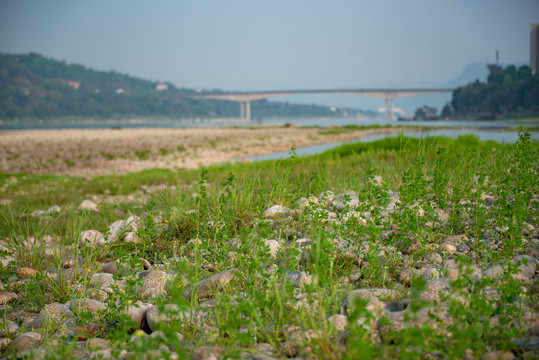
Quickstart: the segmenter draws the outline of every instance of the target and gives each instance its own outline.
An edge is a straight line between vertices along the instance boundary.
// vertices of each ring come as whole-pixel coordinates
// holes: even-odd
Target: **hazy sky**
[[[0,52],[9,53],[37,52],[49,57],[82,64],[98,70],[114,70],[150,80],[169,81],[180,87],[197,88],[217,88],[225,90],[247,90],[424,86],[437,86],[458,76],[467,65],[473,62],[495,62],[495,50],[500,51],[500,61],[505,63],[529,61],[529,32],[531,23],[539,23],[539,0],[326,0],[239,0],[139,1],[135,0],[49,1],[0,0]]]

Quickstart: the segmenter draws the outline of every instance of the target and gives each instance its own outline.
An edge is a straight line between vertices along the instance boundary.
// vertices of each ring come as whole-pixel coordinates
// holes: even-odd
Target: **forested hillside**
[[[443,108],[442,117],[449,116],[459,118],[476,118],[493,119],[499,116],[535,114],[539,114],[539,74],[532,75],[530,67],[526,66],[518,67],[511,65],[504,68],[498,65],[488,64],[489,75],[486,83],[478,80],[463,87],[459,87],[453,93],[451,104]]]
[[[31,118],[53,118],[69,116],[92,117],[104,118],[142,116],[147,117],[155,116],[173,118],[196,118],[235,117],[239,116],[239,104],[233,102],[190,98],[185,95],[194,94],[194,90],[179,88],[170,83],[160,83],[136,78],[113,71],[96,71],[79,64],[68,64],[64,61],[49,59],[35,53],[24,55],[16,55],[0,54],[0,119]],[[343,116],[345,110],[339,109],[333,110],[326,106],[306,105],[262,101],[252,103],[252,117],[282,116]]]

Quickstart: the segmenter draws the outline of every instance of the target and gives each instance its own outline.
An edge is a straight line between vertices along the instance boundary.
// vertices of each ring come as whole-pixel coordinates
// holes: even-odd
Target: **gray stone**
[[[167,276],[166,272],[159,270],[153,270],[143,278],[142,287],[141,293],[143,297],[148,298],[150,297],[162,295],[166,293],[166,286]]]
[[[19,327],[16,323],[10,320],[6,319],[0,318],[0,337],[12,336],[17,334]]]
[[[33,330],[39,329],[43,327],[51,327],[57,329],[64,320],[69,317],[73,315],[69,308],[65,305],[60,303],[50,303],[52,304],[45,305],[38,315],[38,317],[28,324],[28,329]]]
[[[102,233],[96,230],[85,230],[87,231],[82,231],[80,235],[80,245],[87,245],[91,247],[94,247],[99,246],[105,244],[105,239]]]
[[[513,339],[509,341],[510,344],[514,344],[517,347],[522,351],[535,350],[539,350],[539,337],[528,337],[526,338],[519,338]]]
[[[72,311],[78,312],[82,311],[83,312],[89,312],[93,314],[106,309],[107,305],[103,302],[91,299],[79,298],[71,300],[70,307]]]
[[[143,240],[138,236],[136,232],[130,232],[126,233],[124,238],[124,242],[129,243],[137,244],[142,242]]]
[[[132,328],[134,330],[140,329],[142,325],[144,319],[148,310],[154,306],[152,304],[144,303],[138,300],[135,304],[131,304],[128,308],[128,314],[129,316],[137,325]]]
[[[17,294],[12,292],[6,291],[0,291],[0,305],[3,305],[11,303],[17,300],[18,298]]]
[[[503,352],[499,350],[495,351],[491,351],[486,353],[481,356],[480,360],[511,360],[515,359],[515,357],[512,352]]]
[[[270,219],[274,219],[275,217],[289,214],[290,210],[286,207],[279,205],[274,205],[272,206],[266,210],[264,212],[263,216]]]
[[[421,299],[426,301],[439,300],[441,295],[439,294],[448,295],[451,289],[451,287],[448,279],[444,278],[432,280],[427,283],[426,287],[420,294]]]
[[[303,288],[306,285],[310,285],[317,282],[318,279],[315,276],[306,274],[304,271],[291,272],[290,270],[287,270],[285,276],[288,281],[293,284],[297,287]]]
[[[405,326],[410,327],[419,328],[426,324],[430,327],[436,330],[440,330],[442,333],[446,328],[446,326],[451,325],[453,321],[447,308],[443,307],[425,307],[413,312],[408,309],[402,311],[390,312],[384,314],[390,324],[387,325],[383,322],[379,320],[377,324],[378,330],[383,333],[394,331],[401,331]],[[429,314],[435,315],[437,320],[434,320]]]
[[[348,323],[348,319],[346,315],[337,314],[327,318],[327,319],[330,324],[337,332],[344,332]]]
[[[214,292],[220,288],[224,287],[234,278],[235,274],[240,271],[237,269],[228,269],[230,270],[223,271],[203,280],[199,283],[197,288],[196,297],[198,300],[210,297],[212,296]]]
[[[99,211],[98,206],[96,203],[90,200],[85,200],[81,202],[81,203],[78,207],[79,210],[94,211]]]
[[[173,321],[188,322],[190,319],[190,313],[187,311],[183,311],[175,304],[165,304],[160,312],[159,307],[155,306],[149,308],[146,312],[146,320],[152,332],[158,330],[158,328],[164,324],[169,324]]]
[[[42,339],[41,334],[34,332],[27,332],[19,335],[14,339],[10,347],[15,351],[20,351],[36,347],[40,343]]]
[[[432,264],[441,264],[443,260],[440,254],[433,252],[434,253],[430,253],[425,256],[425,261]]]
[[[95,350],[104,349],[108,349],[109,347],[109,343],[107,340],[99,338],[91,338],[87,340],[86,345],[89,348]]]
[[[117,273],[118,271],[118,263],[115,261],[111,261],[113,262],[109,262],[103,265],[103,270],[102,268],[103,273],[113,274],[113,275]]]
[[[488,278],[495,279],[499,279],[503,277],[504,271],[501,265],[497,264],[487,269],[483,272],[483,275]]]
[[[516,265],[518,265],[518,272],[512,276],[515,278],[523,280],[528,279],[532,279],[535,275],[537,267],[537,260],[531,256],[525,255],[519,255],[514,257],[513,262]]]
[[[265,244],[269,249],[270,257],[274,259],[277,257],[277,254],[280,248],[280,245],[278,241],[271,239],[269,240],[265,240]]]
[[[11,339],[7,338],[0,338],[0,353],[9,347],[9,346],[12,342]]]
[[[383,312],[384,306],[377,297],[371,292],[366,289],[357,289],[359,290],[354,290],[348,293],[345,299],[344,306],[347,314],[349,315],[354,311],[356,302],[360,299],[367,302],[366,306],[366,310],[373,312]]]

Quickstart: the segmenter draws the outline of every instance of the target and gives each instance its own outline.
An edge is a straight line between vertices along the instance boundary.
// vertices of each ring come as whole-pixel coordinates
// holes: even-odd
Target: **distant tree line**
[[[512,64],[504,68],[498,65],[488,64],[489,74],[486,83],[478,80],[463,87],[460,87],[453,92],[451,102],[443,107],[441,117],[485,119],[494,119],[499,116],[518,114],[539,114],[539,74],[532,75],[531,67],[526,66],[516,67]]]
[[[114,117],[155,116],[173,118],[196,118],[235,117],[239,116],[240,108],[237,102],[190,98],[185,95],[194,94],[194,90],[178,88],[169,83],[159,83],[136,78],[113,71],[96,71],[77,64],[68,64],[64,61],[49,59],[35,53],[24,55],[0,54],[0,119],[29,118],[48,118],[70,116],[110,118]],[[251,103],[253,117],[332,116],[345,116],[345,109],[331,109],[325,106],[292,104],[262,100]]]

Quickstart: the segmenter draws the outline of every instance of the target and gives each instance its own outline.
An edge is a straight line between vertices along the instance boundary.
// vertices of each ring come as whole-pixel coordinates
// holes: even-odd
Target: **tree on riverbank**
[[[463,87],[460,87],[453,92],[450,108],[443,107],[442,117],[450,116],[455,117],[493,119],[499,116],[539,113],[539,74],[532,75],[530,67],[526,66],[517,67],[510,65],[505,68],[498,65],[488,64],[489,75],[486,83],[478,80]]]

